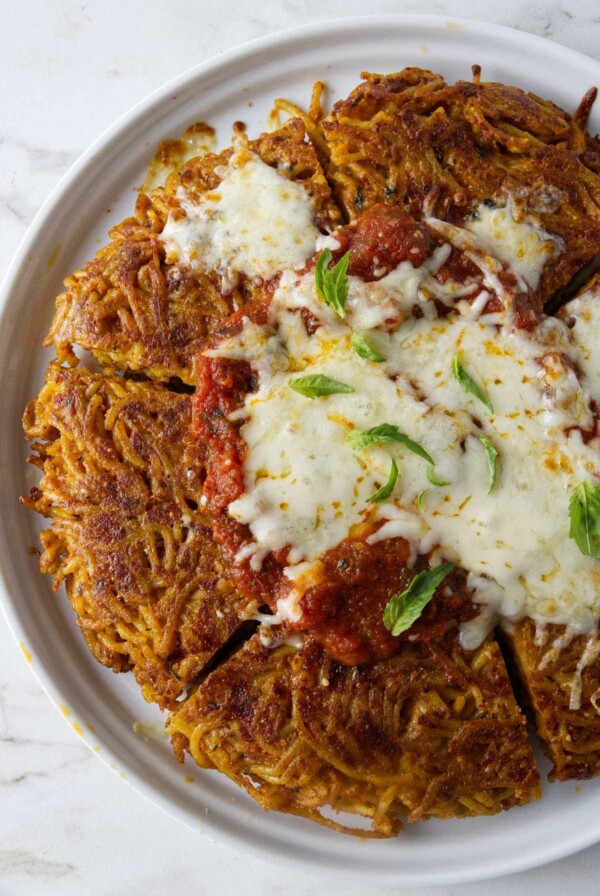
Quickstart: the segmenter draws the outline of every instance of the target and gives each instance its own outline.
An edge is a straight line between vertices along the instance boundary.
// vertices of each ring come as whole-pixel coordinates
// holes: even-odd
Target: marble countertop
[[[425,8],[420,0],[301,0],[221,0],[219,20],[215,17],[216,3],[202,0],[104,0],[9,0],[3,5],[0,54],[0,271],[6,267],[33,215],[56,182],[92,139],[131,105],[167,79],[215,53],[261,35],[295,25],[354,14],[413,12],[476,17],[540,34],[595,56],[600,53],[600,8],[596,0],[558,3],[551,0],[504,0],[500,5],[494,0],[431,0]],[[238,896],[299,896],[319,886],[316,878],[296,874],[283,880],[281,871],[204,838],[168,818],[125,785],[94,758],[44,696],[0,618],[0,896],[81,896],[124,896],[131,893],[162,894],[172,890]],[[575,886],[579,896],[598,892],[599,846],[545,868],[484,884],[486,895],[556,896]],[[368,889],[342,876],[326,885],[331,896],[358,896]],[[481,884],[417,892],[447,896],[481,893]]]

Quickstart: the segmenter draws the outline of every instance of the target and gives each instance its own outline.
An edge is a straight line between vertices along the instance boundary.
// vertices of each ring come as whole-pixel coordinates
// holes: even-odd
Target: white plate
[[[220,774],[177,765],[166,741],[143,740],[131,730],[135,719],[160,720],[160,712],[143,701],[131,676],[116,676],[92,660],[74,623],[72,611],[63,595],[54,596],[28,548],[37,543],[38,525],[33,513],[18,507],[18,495],[27,492],[35,477],[27,469],[20,420],[24,404],[37,392],[49,355],[40,349],[63,277],[92,255],[104,240],[108,226],[132,212],[135,187],[141,180],[158,140],[179,134],[187,124],[200,119],[216,124],[221,143],[227,142],[232,121],[245,120],[252,135],[262,130],[273,98],[281,95],[306,104],[314,79],[327,81],[330,99],[345,95],[358,81],[361,70],[391,72],[410,64],[434,69],[450,79],[469,78],[471,63],[482,64],[484,79],[518,84],[573,110],[588,87],[600,83],[600,64],[571,50],[527,34],[488,24],[423,16],[352,18],[295,30],[256,41],[196,67],[165,86],[124,116],[81,157],[39,212],[8,273],[0,297],[0,389],[4,417],[0,443],[0,564],[3,576],[2,604],[15,637],[32,657],[31,667],[55,705],[70,711],[69,721],[81,727],[88,744],[142,793],[178,819],[268,859],[319,871],[343,871],[400,885],[454,883],[516,871],[559,858],[600,840],[600,781],[547,785],[543,801],[491,818],[413,825],[396,840],[359,842],[290,816],[264,812]],[[599,107],[591,120],[591,131],[600,130]],[[195,784],[185,783],[185,774],[194,774]]]

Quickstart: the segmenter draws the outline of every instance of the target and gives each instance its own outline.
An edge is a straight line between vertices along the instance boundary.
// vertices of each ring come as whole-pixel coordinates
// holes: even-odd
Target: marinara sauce
[[[399,651],[403,642],[428,640],[444,635],[447,630],[477,615],[463,571],[457,569],[446,579],[420,617],[406,633],[394,638],[383,625],[384,608],[392,596],[406,589],[417,571],[428,566],[427,557],[420,557],[416,567],[409,565],[410,546],[404,538],[391,538],[370,544],[368,539],[381,523],[359,525],[337,547],[322,554],[317,564],[317,573],[299,599],[300,620],[285,623],[286,629],[310,631],[335,660],[348,664],[357,664],[391,656]],[[253,540],[251,530],[228,515],[228,506],[244,493],[244,464],[248,448],[241,434],[242,421],[229,419],[229,414],[243,406],[248,393],[257,389],[256,375],[248,361],[202,355],[197,358],[197,388],[193,401],[193,434],[202,442],[208,460],[204,494],[214,527],[214,535],[239,590],[252,599],[276,611],[278,601],[288,595],[293,585],[284,575],[289,547],[266,555],[259,570],[252,569],[249,560],[236,560],[239,550]],[[340,245],[336,258],[350,250],[349,273],[368,281],[379,279],[405,261],[419,268],[443,241],[427,224],[416,222],[401,208],[378,205],[364,212],[355,225],[341,228],[334,234]],[[211,347],[240,332],[247,319],[259,325],[268,323],[272,289],[268,289],[266,301],[243,308],[228,318],[213,338]],[[473,298],[481,291],[481,274],[475,264],[461,252],[453,250],[436,275],[441,284],[451,279],[462,284],[474,280]],[[522,300],[523,322],[536,315],[535,309],[526,298]],[[309,311],[303,320],[309,334],[320,324]],[[500,308],[498,296],[491,295],[487,310],[492,311]],[[514,278],[507,273],[506,287],[516,294]]]

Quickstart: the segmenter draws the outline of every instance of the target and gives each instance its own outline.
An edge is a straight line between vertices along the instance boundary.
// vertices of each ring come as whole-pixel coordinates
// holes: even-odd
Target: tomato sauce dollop
[[[418,570],[429,566],[427,557],[420,558],[415,568],[409,566],[410,546],[404,538],[391,538],[370,544],[368,540],[380,523],[358,526],[339,546],[320,555],[316,583],[312,580],[298,601],[301,618],[284,624],[287,630],[310,631],[316,640],[323,644],[331,657],[345,664],[359,664],[395,655],[406,640],[419,641],[432,639],[476,615],[464,572],[456,569],[444,582],[419,618],[406,633],[394,638],[382,623],[385,606],[394,595],[405,590]],[[214,535],[239,591],[276,612],[278,601],[288,596],[294,584],[284,575],[290,546],[267,555],[258,569],[253,569],[248,558],[239,560],[239,551],[254,540],[249,527],[230,517],[227,507],[244,493],[244,462],[248,448],[241,433],[242,421],[229,419],[230,413],[243,406],[247,394],[257,389],[256,375],[247,361],[201,354],[197,360],[197,388],[193,400],[193,432],[206,455],[206,477],[204,495],[213,524]],[[419,268],[442,241],[427,225],[415,222],[405,211],[381,205],[364,212],[355,226],[343,227],[335,234],[340,243],[337,258],[350,249],[349,273],[367,280],[379,279],[405,260]],[[212,339],[211,348],[240,331],[247,319],[258,325],[268,323],[270,294],[265,301],[243,308],[229,317]],[[477,268],[460,253],[453,253],[438,276],[460,280],[477,276]],[[310,332],[319,323],[312,317],[303,321]]]
[[[318,583],[308,587],[299,600],[301,619],[285,626],[291,631],[310,631],[334,659],[346,664],[359,664],[395,655],[405,640],[426,640],[443,635],[451,626],[476,615],[465,585],[465,577],[459,571],[450,576],[411,629],[399,637],[392,637],[383,624],[384,608],[394,594],[405,591],[417,570],[408,567],[409,545],[403,538],[386,539],[370,545],[367,540],[374,528],[365,526],[320,557]],[[207,473],[204,490],[216,540],[238,589],[246,596],[276,612],[278,600],[287,597],[293,586],[284,574],[289,548],[267,555],[258,571],[252,569],[248,559],[238,562],[238,551],[253,540],[251,530],[228,515],[228,506],[244,493],[244,463],[247,447],[240,433],[241,423],[229,421],[227,415],[242,405],[246,393],[253,390],[254,374],[246,361],[200,356],[197,364],[198,388],[194,398],[194,432],[206,450]],[[255,319],[264,317],[264,306],[255,306],[243,312]],[[228,332],[239,323],[239,314],[227,323]]]
[[[409,261],[413,267],[421,267],[430,256],[435,248],[442,243],[433,230],[426,225],[415,221],[408,213],[398,206],[386,206],[379,203],[361,214],[354,230],[349,230],[348,237],[351,249],[348,273],[369,282],[378,279],[394,270],[402,262]]]

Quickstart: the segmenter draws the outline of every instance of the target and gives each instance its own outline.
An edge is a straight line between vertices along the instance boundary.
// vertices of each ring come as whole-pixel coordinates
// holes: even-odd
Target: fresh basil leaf
[[[422,571],[415,576],[407,589],[400,594],[394,595],[387,604],[384,612],[383,621],[386,628],[393,636],[397,636],[409,629],[421,615],[424,609],[433,597],[438,587],[455,566],[451,563],[446,563],[432,569]]]
[[[498,452],[490,439],[482,435],[479,439],[485,450],[488,463],[489,472],[488,489],[488,495],[492,492],[496,483],[498,464]]]
[[[361,450],[377,443],[389,443],[396,442],[401,444],[426,461],[432,466],[434,466],[434,461],[421,445],[411,439],[405,434],[400,431],[396,425],[384,423],[367,430],[353,430],[348,433],[347,440],[351,447],[356,450]]]
[[[583,555],[592,557],[600,560],[600,485],[591,481],[583,481],[576,486],[571,495],[569,506],[570,520],[570,526],[569,537],[574,539],[579,549]]]
[[[329,249],[325,249],[320,254],[315,267],[315,285],[318,296],[337,313],[339,317],[345,318],[346,314],[345,306],[349,288],[347,272],[351,252],[347,252],[330,270],[329,265],[333,255]]]
[[[310,399],[314,399],[322,396],[340,393],[352,393],[356,390],[351,386],[333,379],[325,375],[316,374],[294,379],[289,381],[288,386],[296,392]]]
[[[449,481],[445,481],[438,479],[435,475],[433,466],[426,469],[426,475],[429,482],[434,486],[440,487],[447,486],[451,484]]]
[[[415,502],[420,511],[424,511],[423,501],[424,497],[428,490],[429,489],[424,489],[415,497]]]
[[[383,503],[392,493],[398,478],[398,470],[397,465],[394,459],[391,460],[391,469],[387,483],[370,496],[368,502]]]
[[[353,335],[352,342],[352,346],[354,350],[361,358],[378,363],[385,361],[385,358],[370,346],[363,333],[357,333]]]
[[[486,394],[467,372],[461,362],[458,354],[452,358],[451,366],[453,374],[456,380],[466,392],[472,394],[482,402],[491,413],[494,413],[494,408],[489,398]]]

